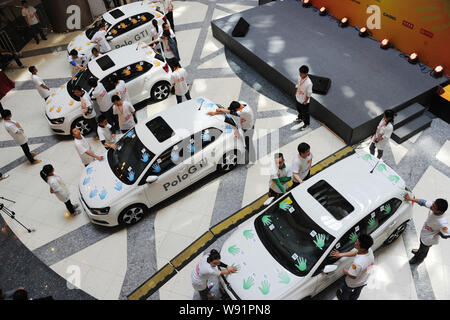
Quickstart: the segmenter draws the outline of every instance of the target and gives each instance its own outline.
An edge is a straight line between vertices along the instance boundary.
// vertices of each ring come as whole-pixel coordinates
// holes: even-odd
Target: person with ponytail
[[[54,169],[52,165],[49,164],[44,166],[40,173],[42,178],[50,187],[50,193],[55,194],[58,199],[64,203],[71,216],[75,216],[81,212],[78,204],[72,205],[70,199],[70,195],[68,190],[64,183],[60,177],[54,174]]]
[[[220,261],[221,257],[218,251],[213,248],[208,255],[205,255],[195,267],[191,275],[191,280],[193,288],[198,291],[202,300],[211,300],[215,297],[211,294],[209,292],[213,285],[212,283],[207,283],[209,278],[222,275],[234,273],[238,271],[237,267],[233,266],[228,266]],[[222,270],[219,270],[218,267],[226,268]]]
[[[372,139],[370,147],[370,153],[375,156],[375,148],[378,148],[378,153],[377,158],[381,158],[383,154],[383,150],[387,147],[389,140],[393,132],[394,128],[393,126],[395,113],[393,110],[389,109],[384,112],[384,115],[378,126],[375,134]]]

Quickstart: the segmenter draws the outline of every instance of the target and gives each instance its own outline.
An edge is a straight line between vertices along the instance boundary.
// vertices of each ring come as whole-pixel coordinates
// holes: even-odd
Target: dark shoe
[[[302,119],[297,117],[294,121],[297,122],[303,122],[303,120]]]
[[[409,264],[413,265],[414,264],[419,264],[423,262],[423,260],[420,260],[418,259],[414,256],[413,258],[409,260]]]
[[[298,129],[302,131],[308,129],[309,127],[309,125],[304,125]]]
[[[44,41],[49,39],[45,38],[47,37],[41,39],[44,40]]]
[[[338,300],[342,300],[342,289],[338,289],[336,292],[336,296]]]
[[[411,251],[415,256],[417,254],[418,250],[419,249],[412,249]]]

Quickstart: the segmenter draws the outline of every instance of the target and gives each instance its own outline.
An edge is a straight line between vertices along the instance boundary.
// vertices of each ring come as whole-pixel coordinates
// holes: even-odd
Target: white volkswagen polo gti
[[[45,113],[52,131],[57,134],[70,135],[73,127],[78,127],[84,136],[92,130],[82,116],[80,99],[73,92],[74,87],[78,85],[90,94],[93,90],[87,81],[91,78],[95,78],[103,84],[108,93],[109,99],[114,95],[114,86],[109,79],[113,75],[126,82],[131,103],[135,104],[150,98],[156,101],[164,100],[169,96],[171,87],[170,78],[171,72],[164,58],[142,43],[124,47],[101,56],[90,62],[85,70],[81,71],[68,82],[56,90],[47,100]]]
[[[221,257],[224,262],[238,266],[239,271],[220,279],[221,286],[232,299],[274,300],[285,299],[297,300],[316,295],[343,275],[343,268],[349,268],[353,258],[330,258],[330,252],[334,249],[344,252],[351,250],[361,233],[370,234],[374,240],[373,251],[385,244],[390,244],[401,235],[412,216],[410,204],[403,200],[406,192],[405,183],[393,170],[383,163],[378,163],[370,154],[356,153],[336,163],[308,180],[283,196],[239,227],[225,242],[221,250]]]
[[[93,37],[102,24],[108,24],[106,40],[109,42],[112,50],[128,45],[139,42],[150,42],[152,38],[151,31],[153,27],[152,20],[156,19],[160,27],[166,19],[162,6],[151,3],[151,1],[146,0],[131,3],[111,10],[104,14],[91,25],[84,32],[73,39],[69,44],[67,50],[68,53],[75,48],[79,53],[85,55],[90,59],[92,55],[91,49],[97,45],[91,41]]]
[[[134,128],[130,130],[120,139],[116,150],[111,149],[106,153],[103,161],[94,161],[84,170],[79,183],[79,193],[80,201],[91,222],[107,226],[125,225],[134,224],[143,218],[143,214],[150,208],[216,170],[226,172],[232,169],[239,163],[238,159],[245,154],[245,144],[243,134],[238,117],[221,115],[209,116],[207,112],[216,110],[217,105],[205,98],[197,98],[171,107],[141,122]]]

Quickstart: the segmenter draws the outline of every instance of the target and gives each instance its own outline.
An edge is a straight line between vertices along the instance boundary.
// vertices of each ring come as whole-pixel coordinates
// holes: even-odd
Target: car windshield
[[[94,78],[98,80],[90,71],[89,68],[85,68],[87,69],[81,71],[70,80],[67,85],[67,90],[69,95],[75,100],[80,101],[80,98],[76,96],[73,92],[74,87],[79,86],[80,86],[87,92],[88,92],[93,88],[89,85],[88,81],[90,78]]]
[[[134,128],[126,133],[117,143],[117,149],[109,149],[108,154],[108,162],[111,169],[118,179],[124,183],[130,185],[135,183],[155,155],[145,147],[137,135]]]
[[[273,257],[285,268],[294,274],[301,276],[306,276],[326,251],[334,240],[333,236],[329,234],[313,221],[302,209],[290,193],[280,199],[261,215],[255,219],[255,228],[262,243]]]
[[[91,27],[87,29],[85,33],[87,38],[91,41],[94,35],[99,29],[103,24],[105,24],[109,25],[103,18],[99,18],[101,19],[96,20],[92,26],[91,24]]]

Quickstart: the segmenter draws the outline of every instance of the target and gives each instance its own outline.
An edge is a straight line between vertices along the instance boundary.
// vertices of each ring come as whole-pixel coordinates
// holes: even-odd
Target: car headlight
[[[110,207],[106,207],[104,208],[100,208],[96,209],[92,208],[91,210],[93,214],[102,215],[107,215],[109,213],[110,209]]]
[[[62,118],[50,119],[48,120],[53,124],[60,124],[64,123],[65,118],[64,117],[60,117]]]

